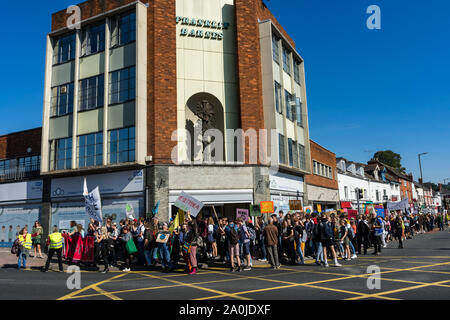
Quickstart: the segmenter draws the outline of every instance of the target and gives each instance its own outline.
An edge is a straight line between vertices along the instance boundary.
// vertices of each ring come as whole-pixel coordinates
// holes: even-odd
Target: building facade
[[[173,205],[181,192],[187,192],[207,205],[214,205],[219,215],[232,217],[236,210],[264,200],[274,200],[278,209],[291,199],[306,200],[304,178],[310,171],[310,151],[304,69],[304,61],[296,50],[295,44],[261,0],[155,0],[147,4],[142,1],[120,0],[110,1],[90,0],[78,5],[81,12],[80,29],[70,28],[67,23],[70,16],[65,9],[52,15],[52,31],[48,34],[43,115],[41,175],[52,181],[49,203],[53,224],[65,225],[68,220],[82,219],[81,184],[85,176],[90,190],[98,185],[106,203],[105,211],[116,214],[118,219],[126,215],[126,208],[132,208],[136,216],[146,216],[159,203],[158,216],[167,221],[176,209]],[[210,208],[205,206],[204,213],[208,214]]]
[[[311,160],[312,174],[306,177],[308,200],[309,201],[308,205],[313,207],[313,211],[324,211],[328,209],[335,210],[340,209],[339,198],[338,180],[336,166],[336,155],[332,152],[328,150],[311,140],[310,142],[311,150]]]

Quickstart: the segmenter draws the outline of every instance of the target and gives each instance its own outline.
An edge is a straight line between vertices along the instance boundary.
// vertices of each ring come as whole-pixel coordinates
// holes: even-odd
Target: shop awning
[[[352,203],[350,202],[341,202],[341,208],[342,208],[346,209],[345,208],[349,209],[352,208]]]

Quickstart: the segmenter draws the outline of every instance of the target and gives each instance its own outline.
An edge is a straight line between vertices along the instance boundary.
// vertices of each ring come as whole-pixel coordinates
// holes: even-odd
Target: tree
[[[401,172],[404,173],[406,172],[406,168],[402,167],[401,162],[401,155],[390,150],[385,150],[387,151],[379,151],[374,154],[373,158]]]

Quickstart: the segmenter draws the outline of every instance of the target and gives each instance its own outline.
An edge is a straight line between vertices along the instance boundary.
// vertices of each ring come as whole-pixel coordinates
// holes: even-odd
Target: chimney
[[[423,185],[423,181],[420,177],[419,180],[419,184]]]

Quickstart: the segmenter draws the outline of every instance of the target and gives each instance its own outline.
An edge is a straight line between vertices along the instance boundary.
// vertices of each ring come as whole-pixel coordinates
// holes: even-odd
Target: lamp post
[[[422,153],[418,155],[419,161],[420,172],[421,176],[422,184],[424,183],[423,178],[422,168],[421,163],[421,156],[424,155],[428,154],[428,152],[423,152],[425,153]]]

